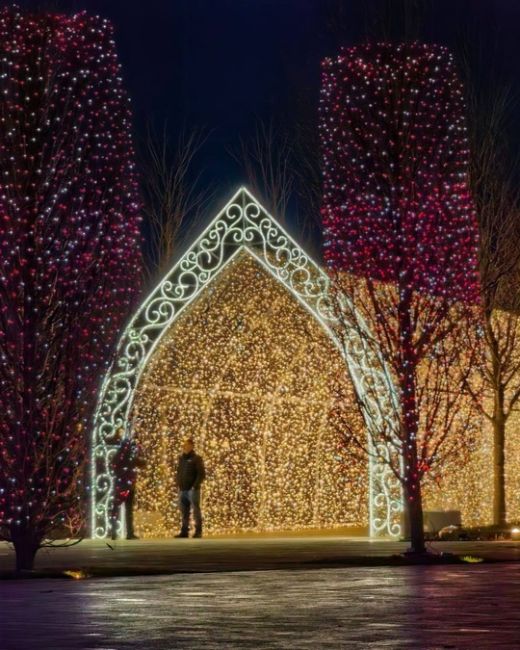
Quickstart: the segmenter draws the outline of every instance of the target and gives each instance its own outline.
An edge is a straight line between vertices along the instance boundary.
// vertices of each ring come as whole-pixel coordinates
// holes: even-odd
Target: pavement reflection
[[[1,650],[32,650],[38,648],[58,650],[98,650],[198,648],[304,648],[352,648],[487,649],[519,647],[520,629],[517,612],[520,595],[520,579],[516,565],[502,564],[466,567],[384,567],[255,572],[204,573],[76,581],[40,580],[0,583],[1,620]]]

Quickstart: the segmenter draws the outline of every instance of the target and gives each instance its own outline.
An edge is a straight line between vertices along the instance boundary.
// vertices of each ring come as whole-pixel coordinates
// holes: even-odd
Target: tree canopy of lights
[[[339,462],[337,432],[330,421],[333,379],[341,376],[352,407],[351,422],[363,432],[363,420],[354,407],[353,389],[340,352],[320,323],[300,305],[290,292],[246,253],[239,254],[171,326],[149,360],[136,391],[133,414],[135,434],[144,449],[148,464],[139,473],[136,495],[136,527],[141,536],[170,536],[178,530],[179,521],[176,501],[175,470],[183,439],[191,436],[204,459],[208,476],[203,488],[205,528],[208,533],[234,533],[244,531],[267,531],[366,525],[368,517],[368,470],[366,458],[346,464]]]
[[[402,45],[378,44],[345,49],[336,60],[326,59],[323,65],[321,105],[321,137],[324,169],[323,224],[325,232],[324,255],[329,266],[371,279],[408,285],[413,290],[437,296],[473,302],[478,301],[476,220],[468,186],[469,153],[465,123],[464,90],[458,78],[452,56],[445,47],[421,44]]]
[[[130,104],[122,84],[111,25],[107,21],[82,13],[71,16],[44,13],[24,14],[13,8],[0,11],[0,222],[0,536],[14,543],[19,568],[31,567],[37,548],[56,536],[77,531],[81,523],[82,480],[87,433],[100,380],[110,360],[114,340],[130,310],[140,283],[141,267],[138,191],[130,132]]]
[[[337,58],[323,61],[320,125],[324,174],[323,216],[325,260],[331,272],[354,299],[353,303],[369,324],[377,349],[391,368],[398,390],[399,431],[379,432],[396,451],[388,458],[403,488],[413,550],[424,551],[421,481],[445,451],[452,451],[471,428],[471,419],[457,410],[462,399],[447,401],[447,388],[462,394],[469,370],[458,353],[461,336],[468,338],[479,295],[477,264],[477,227],[468,185],[468,152],[463,88],[457,76],[453,59],[446,48],[434,45],[377,43],[343,50]],[[342,315],[352,323],[356,314]],[[451,414],[441,419],[439,413]]]

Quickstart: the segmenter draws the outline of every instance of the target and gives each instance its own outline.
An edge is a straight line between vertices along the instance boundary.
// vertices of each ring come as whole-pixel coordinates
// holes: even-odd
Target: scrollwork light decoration
[[[102,539],[109,533],[109,520],[114,482],[109,462],[116,448],[116,431],[121,428],[132,435],[128,422],[136,389],[147,363],[161,339],[181,312],[207,288],[221,272],[244,249],[291,293],[294,298],[318,321],[343,354],[356,392],[362,396],[367,381],[380,392],[392,398],[394,387],[387,372],[368,352],[355,326],[341,342],[335,333],[335,318],[330,308],[328,276],[259,203],[245,188],[241,188],[145,300],[123,333],[118,346],[115,360],[108,372],[101,389],[93,433],[91,461],[91,535]],[[369,459],[370,536],[400,535],[398,519],[401,509],[401,494],[388,465],[375,459],[372,453]],[[366,411],[366,424],[373,432],[386,425],[381,421],[389,415],[375,407]],[[119,522],[119,533],[123,532],[123,522]]]

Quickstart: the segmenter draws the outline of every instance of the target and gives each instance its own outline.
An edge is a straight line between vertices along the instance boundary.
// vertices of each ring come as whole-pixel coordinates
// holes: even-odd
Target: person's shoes
[[[132,535],[128,535],[126,539],[129,540],[138,540],[139,538],[139,537],[133,534]]]
[[[175,535],[175,538],[188,538],[188,534],[183,532],[179,533],[180,534]]]
[[[195,532],[192,536],[192,538],[197,539],[202,538],[202,532]]]

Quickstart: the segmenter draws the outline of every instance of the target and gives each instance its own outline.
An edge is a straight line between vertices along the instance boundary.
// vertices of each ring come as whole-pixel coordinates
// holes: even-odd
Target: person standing
[[[111,539],[116,539],[116,529],[120,507],[124,506],[126,526],[126,539],[131,540],[139,539],[134,533],[133,515],[135,496],[135,488],[137,477],[137,468],[145,466],[141,446],[133,439],[124,437],[124,432],[121,428],[117,433],[117,438],[119,445],[113,457],[111,465],[114,478],[114,494],[111,515]]]
[[[202,538],[202,517],[200,505],[200,493],[201,485],[205,478],[205,469],[202,457],[195,453],[193,439],[189,438],[184,441],[182,449],[183,453],[179,456],[176,474],[176,482],[179,493],[179,503],[181,514],[181,532],[175,536],[178,538],[187,538],[189,535],[190,514],[192,511],[195,525],[194,538]]]

